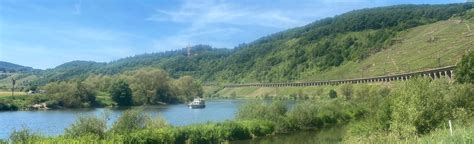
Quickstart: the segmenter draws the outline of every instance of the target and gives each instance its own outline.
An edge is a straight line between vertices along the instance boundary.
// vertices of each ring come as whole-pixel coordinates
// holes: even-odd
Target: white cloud
[[[156,13],[146,19],[159,22],[168,21],[179,23],[188,23],[192,25],[195,30],[212,24],[229,24],[234,25],[257,26],[281,28],[287,28],[290,26],[299,25],[304,23],[304,21],[297,19],[296,15],[292,15],[293,12],[289,13],[278,9],[261,9],[257,7],[250,7],[227,2],[204,1],[186,1],[181,7],[176,10],[156,10]]]
[[[205,1],[194,1],[190,0],[184,2],[179,8],[170,10],[157,9],[157,11],[145,20],[157,22],[157,24],[164,22],[169,22],[181,24],[186,26],[173,34],[165,37],[157,39],[153,42],[155,50],[167,50],[185,47],[188,43],[193,44],[209,44],[218,47],[232,47],[243,41],[237,42],[235,40],[228,40],[232,37],[246,33],[247,34],[252,33],[247,31],[246,27],[250,27],[254,28],[259,27],[266,29],[282,30],[306,24],[314,20],[313,15],[302,14],[300,10],[291,9],[267,8],[239,4],[234,2],[209,0]],[[264,35],[258,35],[253,38],[259,37]]]

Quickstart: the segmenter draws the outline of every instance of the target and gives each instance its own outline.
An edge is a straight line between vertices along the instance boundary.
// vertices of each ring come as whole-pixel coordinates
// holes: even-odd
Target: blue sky
[[[387,0],[234,0],[230,1],[224,0],[62,0],[0,0],[0,60],[41,69],[52,68],[63,63],[75,60],[87,60],[101,62],[107,62],[121,58],[145,53],[160,52],[182,48],[190,44],[208,44],[214,47],[232,48],[241,43],[247,43],[263,36],[290,28],[304,25],[319,19],[332,16],[356,9],[401,4],[431,4],[464,2],[466,0],[426,0],[422,1],[410,0],[391,1]]]

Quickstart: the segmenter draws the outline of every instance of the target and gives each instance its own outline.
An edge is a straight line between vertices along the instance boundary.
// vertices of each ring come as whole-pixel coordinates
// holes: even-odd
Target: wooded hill
[[[176,78],[183,75],[190,75],[204,83],[228,83],[251,82],[279,82],[323,79],[316,76],[338,71],[337,68],[368,67],[360,64],[372,56],[387,50],[396,49],[403,49],[403,47],[417,47],[416,43],[404,46],[404,42],[414,38],[407,34],[422,26],[437,25],[437,22],[458,20],[457,24],[472,25],[474,16],[474,3],[463,3],[461,4],[427,5],[402,5],[365,9],[357,10],[333,17],[322,19],[301,27],[291,29],[260,38],[252,42],[241,44],[232,49],[220,48],[213,48],[207,45],[196,45],[191,48],[191,56],[188,57],[187,49],[156,53],[138,55],[121,59],[107,63],[101,63],[86,61],[77,61],[69,62],[43,72],[37,83],[42,84],[49,82],[73,79],[83,79],[92,74],[103,75],[109,75],[121,73],[125,71],[148,67],[160,68],[169,72],[171,76]],[[426,38],[422,39],[423,43],[434,41],[432,45],[444,45],[454,43],[448,40],[440,40],[435,34],[431,34]],[[458,35],[467,41],[462,41],[463,49],[467,49],[473,38],[465,35]],[[349,74],[354,71],[340,72],[329,76]],[[373,75],[387,74],[386,69],[383,73],[374,72]],[[454,23],[443,25],[451,28]],[[399,69],[394,69],[388,72],[403,71]],[[454,54],[462,56],[463,52],[459,52]],[[419,68],[430,66],[420,64]],[[412,69],[418,66],[415,62]],[[419,49],[433,46],[427,45]],[[452,62],[442,64],[445,65],[452,64]],[[471,32],[466,30],[461,32]]]

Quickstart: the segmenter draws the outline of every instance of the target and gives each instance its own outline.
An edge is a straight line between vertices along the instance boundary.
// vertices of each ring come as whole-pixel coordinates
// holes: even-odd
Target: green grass
[[[302,74],[304,78],[300,81],[339,79],[345,79],[365,77],[387,75],[439,67],[439,65],[444,66],[455,65],[466,51],[474,50],[474,19],[461,21],[454,19],[450,20],[437,22],[432,24],[416,27],[400,33],[395,37],[402,39],[402,41],[393,45],[386,49],[358,62],[352,62],[346,63],[338,67],[322,72],[316,70],[312,71],[308,71]],[[436,40],[433,42],[428,42],[432,35]],[[472,27],[470,32],[466,25]],[[438,63],[438,56],[440,59],[440,63]]]
[[[102,106],[112,106],[117,104],[111,99],[111,98],[109,93],[103,92],[98,92],[96,97],[96,101]]]
[[[317,99],[324,98],[328,96],[328,92],[332,89],[336,91],[340,96],[341,92],[338,86],[326,85],[328,86],[319,86],[297,87],[247,87],[229,88],[225,88],[217,92],[217,95],[220,95],[222,97],[231,97],[233,93],[240,98],[253,98],[258,97],[262,98],[266,96],[271,97],[290,98],[290,96],[295,95],[303,95],[313,99]],[[375,86],[385,86],[390,87],[394,84],[399,82],[393,82],[391,83],[365,84],[352,84],[356,87],[360,87],[368,85]]]
[[[12,96],[12,92],[11,91],[7,92],[9,91],[0,91],[0,97]],[[28,94],[25,92],[21,92],[15,91],[14,94],[14,96],[24,96]]]

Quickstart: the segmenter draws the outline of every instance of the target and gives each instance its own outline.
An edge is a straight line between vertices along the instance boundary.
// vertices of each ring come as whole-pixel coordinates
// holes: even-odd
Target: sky
[[[188,45],[206,44],[219,48],[232,48],[242,43],[248,43],[261,37],[291,28],[305,25],[320,19],[333,16],[357,9],[402,4],[436,4],[465,2],[465,0],[400,0],[396,1],[386,0],[61,0],[0,0],[0,61],[5,61],[40,69],[53,68],[63,63],[75,60],[83,60],[101,62],[108,62],[130,56],[146,53],[160,52],[184,48]]]

